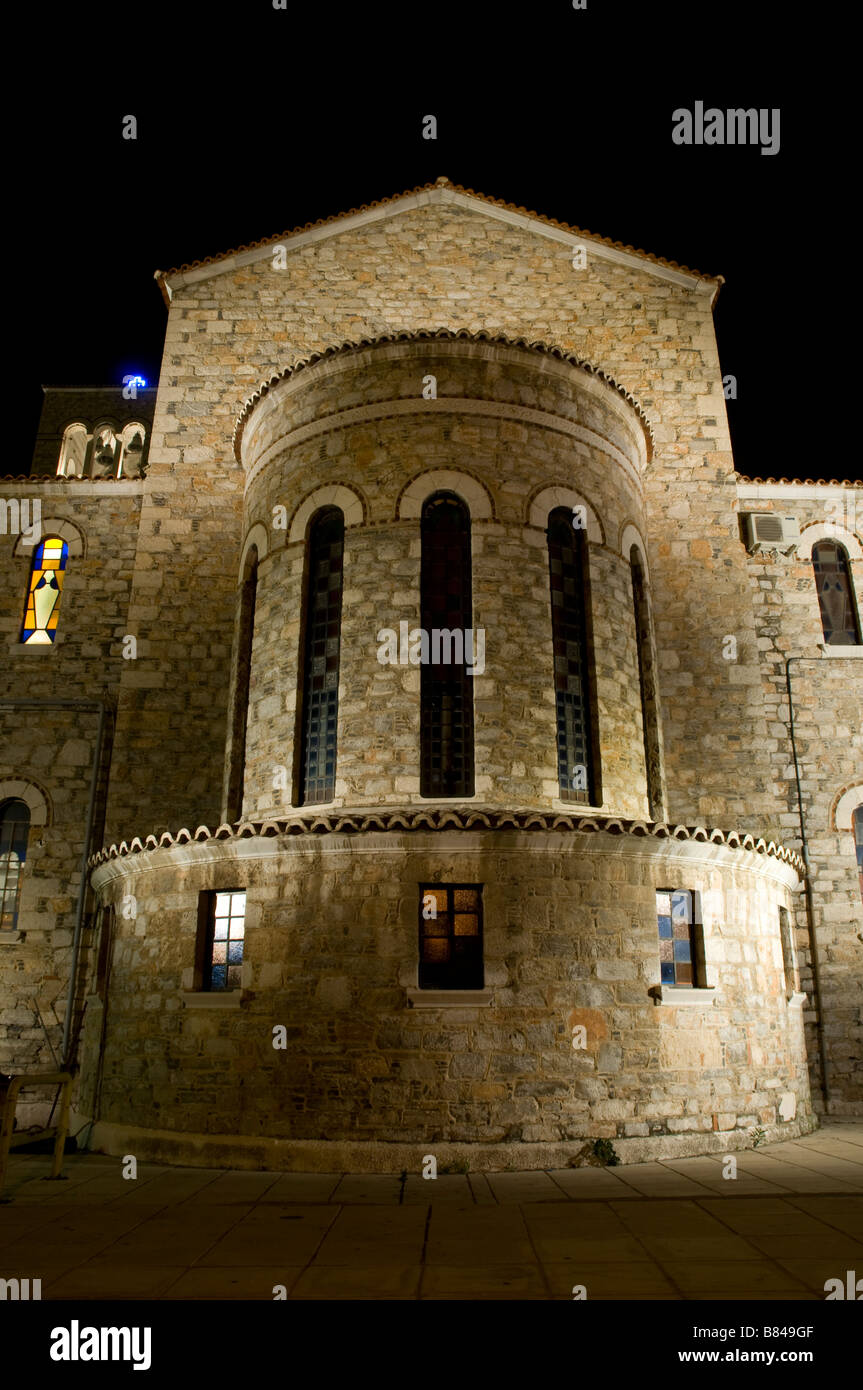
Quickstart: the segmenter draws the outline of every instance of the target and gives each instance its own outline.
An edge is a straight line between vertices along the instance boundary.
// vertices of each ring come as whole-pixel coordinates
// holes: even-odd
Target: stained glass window
[[[215,991],[233,990],[241,988],[241,969],[243,959],[246,893],[242,891],[217,892],[211,895],[211,915],[208,934],[208,948],[205,954],[203,984],[204,990]]]
[[[847,553],[841,545],[833,541],[820,541],[812,547],[812,561],[820,608],[822,626],[825,643],[829,645],[858,645],[862,642]]]
[[[630,556],[639,676],[642,708],[646,774],[650,814],[655,820],[661,813],[661,788],[660,755],[650,621],[646,584],[638,550],[633,546]]]
[[[419,987],[427,989],[482,989],[484,981],[482,947],[482,885],[459,885],[421,884],[419,922]]]
[[[21,637],[21,642],[25,644],[46,644],[54,642],[58,620],[60,603],[68,555],[68,547],[65,541],[54,537],[43,539],[35,549]]]
[[[698,986],[697,935],[701,925],[697,918],[697,895],[691,891],[666,889],[657,891],[656,898],[662,984],[689,987]]]
[[[26,803],[19,799],[6,800],[0,807],[0,930],[16,931],[19,909],[22,871],[26,856],[30,819],[30,810]]]
[[[325,508],[316,516],[309,533],[302,707],[298,799],[299,805],[328,802],[334,798],[337,752],[338,701],[344,542],[344,516],[338,508]]]
[[[237,660],[228,796],[227,801],[227,818],[230,822],[240,819],[243,809],[246,744],[257,587],[258,558],[257,549],[252,546],[248,558],[248,571],[240,590]]]
[[[421,795],[427,798],[469,796],[474,795],[474,735],[473,682],[464,661],[430,660],[421,665]],[[449,639],[434,642],[433,631],[460,631],[464,635],[472,627],[472,595],[470,514],[464,503],[453,494],[439,493],[428,499],[423,509],[421,524],[421,626],[428,636],[430,657],[444,658],[451,655]]]
[[[799,985],[799,979],[796,964],[792,936],[790,917],[786,908],[780,906],[779,910],[780,924],[780,934],[786,987],[786,991],[790,995],[798,991]]]
[[[854,810],[852,820],[854,830],[857,862],[860,891],[863,899],[863,804]]]
[[[589,645],[585,597],[586,545],[584,530],[572,527],[572,509],[558,508],[550,514],[547,534],[550,578],[557,732],[557,757],[560,799],[572,802],[595,804],[596,787],[589,682]]]

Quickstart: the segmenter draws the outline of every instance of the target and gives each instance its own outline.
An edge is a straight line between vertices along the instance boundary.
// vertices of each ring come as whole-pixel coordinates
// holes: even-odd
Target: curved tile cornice
[[[201,825],[193,833],[187,828],[120,842],[98,851],[87,863],[90,868],[134,854],[202,842],[291,835],[358,834],[373,832],[396,832],[462,830],[499,831],[580,832],[710,843],[774,858],[794,869],[802,880],[805,873],[803,861],[796,851],[748,833],[592,815],[582,817],[559,812],[517,811],[448,807],[413,810],[302,813],[283,818],[222,824],[213,830]]]

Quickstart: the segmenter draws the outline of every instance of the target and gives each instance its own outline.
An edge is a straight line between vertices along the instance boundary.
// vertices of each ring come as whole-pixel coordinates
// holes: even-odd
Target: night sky
[[[829,168],[820,156],[803,95],[786,77],[794,65],[775,56],[780,8],[619,5],[593,0],[580,12],[567,0],[526,5],[324,6],[274,11],[271,0],[236,5],[110,10],[104,20],[87,8],[51,17],[52,58],[32,77],[25,118],[13,123],[6,181],[13,186],[19,250],[5,277],[16,346],[10,368],[18,401],[8,472],[27,471],[39,415],[42,384],[119,384],[128,371],[157,384],[167,313],[152,273],[252,242],[446,176],[453,182],[725,279],[715,314],[722,369],[737,378],[738,399],[728,403],[737,470],[753,477],[858,477],[859,463],[833,445],[826,453],[791,411],[808,392],[804,368],[823,332],[800,208],[818,206],[818,223],[829,220]],[[673,110],[701,101],[707,106],[781,109],[781,146],[774,156],[748,146],[676,146],[671,139]],[[422,139],[422,117],[437,116],[438,140]],[[138,140],[122,139],[123,116],[137,116]],[[34,8],[27,22],[39,44],[45,11]]]

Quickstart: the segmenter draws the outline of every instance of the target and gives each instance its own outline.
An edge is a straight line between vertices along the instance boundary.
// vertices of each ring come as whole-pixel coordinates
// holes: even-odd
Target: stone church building
[[[723,280],[437,179],[436,183],[155,277],[168,307],[163,364],[157,387],[48,388],[33,461],[0,481],[0,1071],[74,1070],[73,1133],[100,1152],[211,1166],[417,1171],[424,1154],[479,1168],[565,1166],[597,1139],[610,1139],[623,1160],[729,1150],[810,1130],[819,1118],[863,1113],[863,642],[863,487],[846,481],[786,481],[780,454],[735,472],[712,311]],[[19,1127],[46,1120],[54,1092],[30,1090],[18,1106]]]

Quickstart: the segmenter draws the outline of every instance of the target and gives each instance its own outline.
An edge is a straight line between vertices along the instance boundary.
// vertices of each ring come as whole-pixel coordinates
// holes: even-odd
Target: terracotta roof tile
[[[823,486],[845,486],[863,488],[863,480],[847,479],[838,479],[786,478],[752,477],[738,474],[736,479],[739,483],[759,485],[788,485]]]

